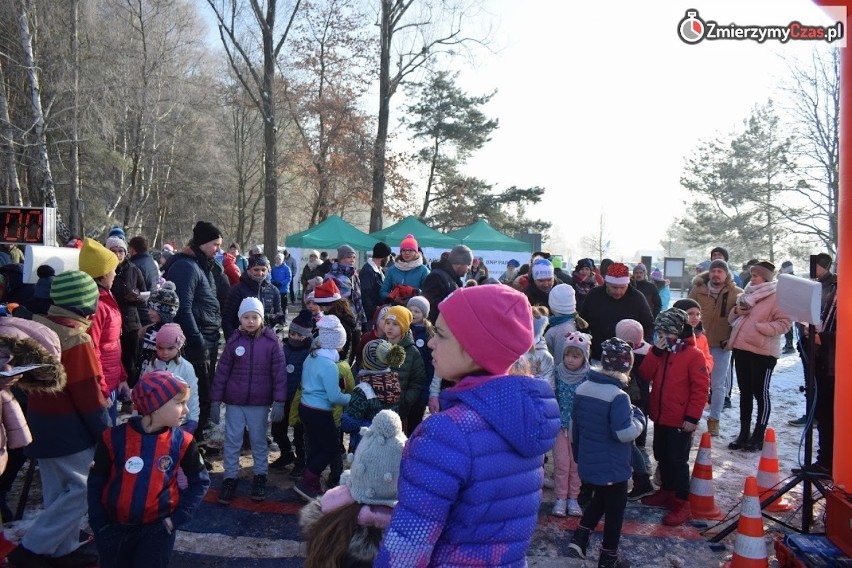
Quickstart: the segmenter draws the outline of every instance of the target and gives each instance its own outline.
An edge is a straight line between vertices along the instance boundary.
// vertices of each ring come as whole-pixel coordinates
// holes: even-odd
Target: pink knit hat
[[[510,368],[533,345],[533,327],[530,303],[525,295],[507,286],[476,286],[457,290],[439,304],[440,312],[449,328],[461,346],[478,365],[494,375],[505,374]]]
[[[157,346],[164,347],[174,347],[181,348],[184,344],[186,339],[179,324],[175,323],[167,323],[158,330],[155,341]]]
[[[400,247],[400,251],[408,249],[412,250],[417,251],[419,247],[418,243],[412,234],[408,234],[401,242]]]

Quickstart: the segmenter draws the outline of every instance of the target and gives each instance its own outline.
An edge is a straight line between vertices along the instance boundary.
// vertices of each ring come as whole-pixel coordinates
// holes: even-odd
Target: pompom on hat
[[[134,387],[131,394],[132,401],[139,414],[143,416],[152,414],[179,394],[187,391],[189,387],[186,382],[169,371],[158,370],[149,372],[142,376]]]
[[[367,505],[383,505],[393,507],[397,502],[397,490],[403,449],[407,439],[403,433],[401,420],[397,413],[390,410],[382,410],[374,417],[370,427],[361,428],[361,440],[356,449],[349,475],[342,480],[349,488],[352,498],[359,503]]]
[[[112,227],[108,233],[108,238],[116,237],[122,240],[126,240],[126,234],[124,230],[121,226],[116,225]]]
[[[530,271],[533,279],[536,280],[554,278],[554,265],[547,259],[540,258],[535,261]]]
[[[419,245],[415,237],[411,234],[407,234],[405,238],[401,241],[400,246],[400,251],[408,249],[416,251],[419,249]]]
[[[179,324],[173,323],[167,323],[158,330],[155,340],[157,346],[162,347],[177,347],[178,349],[182,348],[186,341],[186,339]]]
[[[50,291],[55,275],[55,269],[49,265],[44,264],[37,268],[37,273],[38,279],[34,287],[34,297],[41,299],[50,299]]]
[[[614,262],[607,269],[605,278],[605,282],[614,285],[628,285],[630,282],[630,273],[629,269],[625,264]]]
[[[548,304],[552,312],[559,315],[570,315],[575,313],[576,309],[576,294],[574,289],[571,285],[562,283],[552,288],[548,296]]]
[[[318,332],[318,339],[320,347],[326,349],[338,350],[342,349],[346,342],[346,333],[344,328],[338,318],[333,315],[324,315],[316,324]]]
[[[221,231],[214,224],[204,221],[198,221],[193,229],[193,243],[197,246],[213,241],[222,237]]]
[[[665,280],[663,272],[658,269],[655,269],[655,270],[651,272],[650,277],[652,281],[659,282],[664,282]]]
[[[342,296],[338,287],[333,279],[330,278],[315,287],[313,291],[314,295],[313,301],[318,304],[328,304],[341,299]]]
[[[520,357],[528,351],[533,344],[533,324],[530,304],[526,296],[512,287],[502,286],[476,286],[456,290],[439,304],[441,314],[447,326],[466,353],[482,368],[494,375],[505,374]]]
[[[117,267],[119,263],[118,259],[114,253],[93,239],[85,237],[83,246],[80,251],[78,264],[80,270],[95,279],[104,276],[109,273]]]
[[[362,369],[372,371],[379,371],[401,366],[405,359],[405,351],[401,346],[392,344],[386,340],[382,339],[375,339],[368,342],[364,347],[362,351]]]

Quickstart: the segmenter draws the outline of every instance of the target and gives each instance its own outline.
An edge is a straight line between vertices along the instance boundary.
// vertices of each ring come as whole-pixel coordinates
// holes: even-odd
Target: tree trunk
[[[267,11],[267,21],[263,28],[264,71],[263,76],[261,98],[263,106],[265,151],[264,170],[265,175],[264,202],[265,211],[264,220],[264,248],[266,255],[271,259],[277,251],[278,225],[278,191],[277,182],[275,108],[273,94],[273,88],[275,72],[275,61],[273,32],[275,20],[276,0],[269,0]]]
[[[78,32],[79,10],[79,0],[71,0],[71,44],[72,84],[71,101],[72,111],[70,157],[70,186],[69,229],[72,235],[81,235],[79,201],[80,197],[79,170],[79,112],[78,103],[79,81],[79,45]]]
[[[2,62],[0,62],[0,149],[6,158],[5,164],[7,183],[7,194],[8,202],[15,205],[23,205],[23,198],[17,172],[15,156],[15,151],[14,132],[11,123],[8,110],[8,101],[6,97],[5,78],[2,67]]]
[[[390,52],[392,35],[391,26],[391,0],[382,0],[380,40],[379,110],[376,140],[374,145],[372,203],[369,229],[370,233],[383,229],[383,213],[384,199],[386,150],[389,122],[389,110],[391,95],[390,66]]]

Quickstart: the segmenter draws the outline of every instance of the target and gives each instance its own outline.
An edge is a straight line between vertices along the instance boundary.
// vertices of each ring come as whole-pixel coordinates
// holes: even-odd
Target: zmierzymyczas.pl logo
[[[845,32],[844,21],[838,21],[829,26],[817,25],[807,25],[797,21],[791,22],[785,25],[742,25],[734,23],[722,25],[715,21],[702,19],[697,9],[689,9],[678,24],[678,37],[687,44],[696,44],[702,41],[725,40],[754,41],[762,43],[771,39],[783,43],[794,40],[835,42],[844,38]]]

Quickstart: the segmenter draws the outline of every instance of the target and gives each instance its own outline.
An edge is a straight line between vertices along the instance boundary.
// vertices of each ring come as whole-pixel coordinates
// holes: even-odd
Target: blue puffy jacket
[[[526,566],[525,556],[536,524],[541,497],[543,455],[552,447],[560,425],[559,409],[548,382],[521,376],[477,376],[467,378],[441,393],[442,412],[427,418],[413,433],[404,450],[399,483],[399,499],[375,562],[376,567],[425,567]]]
[[[640,409],[632,407],[627,393],[621,389],[622,383],[617,379],[592,369],[585,380],[577,389],[574,396],[571,427],[573,455],[578,464],[580,478],[583,482],[599,485],[605,485],[623,482],[631,478],[631,443],[643,430],[643,417]]]

